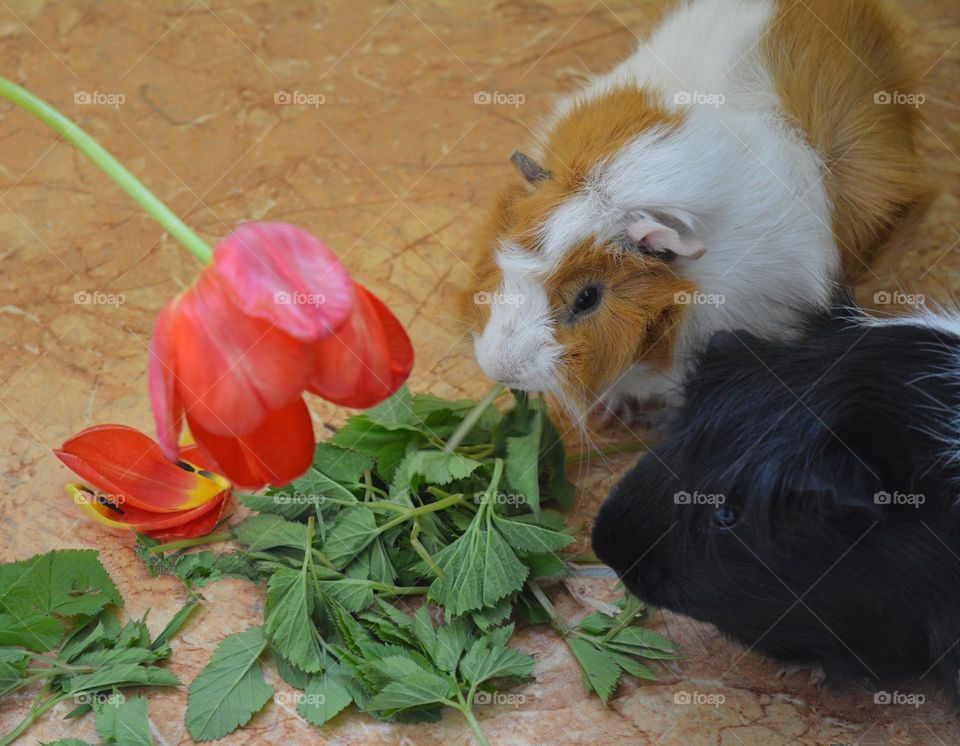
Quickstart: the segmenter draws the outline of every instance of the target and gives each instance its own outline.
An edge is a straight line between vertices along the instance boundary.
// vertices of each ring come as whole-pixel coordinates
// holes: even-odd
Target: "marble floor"
[[[418,0],[294,3],[125,0],[121,2],[9,0],[0,4],[0,70],[46,98],[83,125],[212,243],[242,220],[265,219],[297,223],[324,239],[360,280],[377,291],[408,327],[419,354],[411,385],[447,396],[481,396],[487,386],[451,319],[451,288],[465,277],[473,237],[500,184],[514,176],[507,156],[526,143],[556,94],[570,89],[584,71],[602,71],[624,56],[664,11],[661,0],[459,0],[453,3]],[[150,625],[159,628],[179,606],[177,581],[149,578],[125,537],[112,537],[83,518],[61,489],[71,476],[49,451],[91,423],[120,422],[153,432],[144,371],[153,318],[167,298],[194,281],[198,264],[83,158],[30,118],[4,103],[0,105],[0,534],[0,561],[62,547],[103,547],[103,559],[126,597],[128,616],[151,610]],[[554,635],[537,629],[522,632],[519,644],[537,655],[536,682],[523,689],[522,704],[485,707],[477,714],[494,744],[540,744],[937,744],[960,743],[960,726],[941,695],[929,689],[922,707],[877,706],[867,688],[818,689],[803,672],[778,676],[778,667],[721,639],[712,628],[664,613],[654,623],[683,644],[688,658],[659,669],[660,681],[625,684],[608,706],[583,693],[574,659]],[[899,0],[922,68],[926,123],[919,143],[943,189],[908,248],[861,289],[867,303],[877,291],[902,287],[942,302],[960,287],[960,85],[960,11],[952,0]],[[455,713],[432,725],[390,726],[353,714],[317,730],[283,707],[273,706],[223,743],[454,744],[471,742],[469,731]],[[207,588],[208,605],[177,641],[171,667],[185,682],[193,679],[222,637],[260,618],[264,594],[243,582],[226,581]],[[571,471],[581,485],[575,518],[589,524],[599,502],[632,458],[603,459]],[[150,711],[157,744],[191,743],[183,724],[186,690],[151,694]],[[94,737],[91,718],[65,724],[63,705],[30,731],[23,743]],[[576,580],[560,606],[571,618],[586,613],[588,599],[611,596],[607,580]],[[0,705],[0,733],[8,731],[27,705],[25,696]],[[315,400],[310,402],[317,420],[339,423],[346,413]],[[679,692],[713,694],[712,704],[676,704]],[[114,302],[82,303],[77,293],[98,293]],[[484,105],[482,92],[505,94]]]

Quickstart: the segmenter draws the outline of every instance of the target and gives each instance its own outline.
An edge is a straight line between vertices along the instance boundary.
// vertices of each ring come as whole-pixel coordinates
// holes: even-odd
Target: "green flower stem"
[[[209,263],[213,255],[213,250],[176,215],[120,163],[77,125],[44,101],[6,78],[0,77],[0,95],[44,122],[75,146],[153,217],[173,237],[204,263]]]
[[[477,741],[480,746],[491,746],[489,741],[482,729],[473,712],[471,703],[464,700],[463,696],[458,691],[458,697],[459,703],[447,703],[459,710],[463,715],[467,721]]]
[[[7,746],[15,742],[30,726],[34,722],[49,710],[72,695],[68,693],[56,694],[43,701],[40,700],[47,691],[45,688],[37,696],[32,705],[30,710],[23,720],[17,725],[15,729],[0,739],[0,746]]]
[[[149,552],[157,554],[204,545],[226,541],[233,538],[230,532],[215,534],[209,534],[205,536],[189,539],[180,540],[157,545],[150,548]]]
[[[616,456],[616,455],[640,452],[649,450],[648,445],[639,441],[633,441],[624,443],[614,444],[604,447],[580,451],[568,454],[568,458],[577,459],[578,463],[582,463],[589,460],[594,457]]]
[[[499,383],[492,387],[485,397],[469,412],[454,432],[446,443],[444,447],[447,452],[452,452],[456,450],[479,420],[488,407],[492,405],[493,401],[507,389],[503,385]]]
[[[380,526],[377,530],[376,535],[379,535],[393,527],[427,513],[436,512],[457,504],[463,502],[466,496],[463,494],[455,494],[436,502],[430,503],[414,508],[408,508],[403,514]]]
[[[527,587],[537,599],[550,618],[552,626],[560,632],[564,636],[572,633],[573,631],[567,622],[561,616],[535,579],[527,580]]]

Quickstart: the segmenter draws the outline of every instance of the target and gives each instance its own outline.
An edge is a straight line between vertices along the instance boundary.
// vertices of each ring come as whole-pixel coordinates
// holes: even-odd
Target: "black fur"
[[[662,442],[645,456],[612,492],[598,514],[592,535],[595,554],[617,571],[629,589],[648,602],[709,622],[745,645],[787,662],[822,665],[828,678],[940,678],[955,697],[960,669],[960,448],[960,337],[920,323],[869,325],[855,309],[812,313],[800,341],[766,341],[742,332],[721,332],[712,339],[685,388],[685,402]],[[717,510],[701,495],[723,495],[723,510]],[[724,528],[731,510],[739,516],[733,528]],[[677,493],[690,493],[690,501],[678,504]]]

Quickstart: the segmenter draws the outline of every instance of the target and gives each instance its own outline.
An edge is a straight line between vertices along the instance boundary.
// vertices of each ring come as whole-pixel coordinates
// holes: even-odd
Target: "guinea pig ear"
[[[528,183],[535,184],[552,178],[552,173],[531,158],[531,157],[519,151],[514,151],[510,159],[518,169]]]
[[[706,248],[702,242],[685,230],[678,230],[644,213],[634,218],[627,226],[627,233],[631,240],[647,251],[660,254],[667,253],[692,259],[697,259],[705,253]]]

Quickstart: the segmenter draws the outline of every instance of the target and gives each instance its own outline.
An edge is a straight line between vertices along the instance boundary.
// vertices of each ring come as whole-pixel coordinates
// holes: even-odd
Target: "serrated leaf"
[[[462,618],[440,625],[436,632],[436,642],[432,656],[434,662],[440,670],[450,673],[455,671],[463,653],[472,639],[470,624],[467,620]]]
[[[531,674],[535,662],[531,656],[513,648],[505,647],[506,640],[498,639],[488,634],[475,641],[460,662],[460,672],[473,687],[491,679],[509,677],[525,678]],[[506,639],[512,634],[512,624],[507,630]]]
[[[444,702],[450,693],[451,683],[446,679],[425,669],[409,658],[397,656],[389,656],[376,662],[377,667],[393,681],[380,690],[367,704],[367,710],[395,710]]]
[[[374,461],[370,455],[336,446],[328,441],[319,442],[316,448],[313,463],[313,468],[338,482],[360,482],[365,471],[373,469]]]
[[[315,602],[307,567],[301,570],[277,569],[269,580],[267,601],[264,614],[263,632],[280,653],[290,662],[309,673],[318,671],[323,667],[317,632],[312,619]]]
[[[308,683],[303,696],[298,707],[298,713],[314,726],[322,726],[353,702],[353,696],[342,680],[347,675],[341,665],[321,675],[313,677]],[[337,671],[344,671],[338,675]]]
[[[402,385],[389,398],[377,405],[365,411],[365,416],[378,425],[391,429],[400,429],[413,428],[415,424],[413,408],[413,398],[409,389],[406,385]]]
[[[0,565],[0,645],[18,645],[40,652],[50,649],[63,639],[65,631],[61,619],[80,615],[94,616],[110,603],[122,607],[123,600],[109,575],[100,562],[96,550],[56,550],[21,561]]]
[[[323,544],[322,551],[327,558],[336,568],[341,569],[351,562],[375,537],[376,523],[373,513],[367,508],[361,507],[343,509],[338,515],[333,526],[329,531]]]
[[[508,543],[521,555],[549,553],[556,551],[574,542],[573,537],[531,524],[508,519],[495,514],[494,521],[497,529]]]
[[[153,740],[150,732],[147,701],[146,697],[124,697],[115,692],[115,696],[95,699],[93,706],[97,732],[105,743],[123,746],[152,746]]]
[[[438,486],[442,486],[457,480],[466,478],[483,464],[479,461],[469,458],[458,453],[450,453],[443,451],[430,451],[422,450],[415,453],[409,461],[407,469],[410,474],[418,474],[424,477],[427,483]]]
[[[193,739],[199,741],[218,739],[247,723],[254,714],[259,711],[274,694],[274,688],[265,682],[257,660],[268,643],[261,627],[253,627],[244,631],[227,636],[217,647],[210,662],[190,686],[186,716],[186,723]]]
[[[458,539],[435,555],[435,560],[447,577],[437,577],[429,588],[429,598],[445,608],[449,615],[458,616],[466,612],[494,605],[502,598],[519,589],[527,577],[528,570],[496,530],[479,529],[475,523]]]
[[[534,413],[529,425],[529,430],[525,435],[507,438],[507,458],[505,464],[506,475],[511,485],[522,493],[528,506],[535,512],[540,511],[540,496],[539,481],[540,469],[539,458],[541,446],[542,418],[541,410],[537,409]]]
[[[368,582],[364,580],[349,578],[344,578],[339,580],[323,581],[317,583],[319,588],[337,601],[348,611],[357,613],[366,609],[374,603],[374,594]]]
[[[588,693],[592,690],[596,692],[605,703],[609,701],[618,684],[621,674],[621,670],[616,661],[611,656],[597,648],[587,640],[583,638],[568,637],[566,640],[580,667],[585,689]]]
[[[276,515],[270,514],[261,514],[247,519],[233,526],[232,530],[237,541],[246,546],[250,552],[266,550],[281,547],[287,547],[301,549],[306,545],[307,528],[305,524],[288,521]]]
[[[609,641],[626,646],[640,648],[647,648],[672,653],[676,652],[678,646],[674,642],[654,631],[640,626],[630,626],[618,632],[611,637]]]

